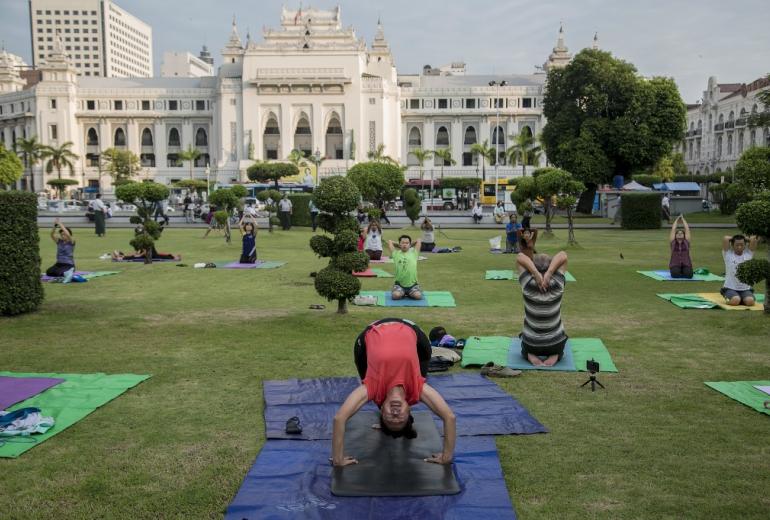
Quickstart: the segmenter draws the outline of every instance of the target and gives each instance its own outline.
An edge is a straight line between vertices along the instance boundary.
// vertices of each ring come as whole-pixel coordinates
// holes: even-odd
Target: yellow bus
[[[502,201],[505,203],[510,203],[509,193],[515,190],[515,186],[508,184],[508,177],[499,177],[497,183],[497,197],[495,193],[495,178],[489,179],[482,183],[481,198],[482,205],[496,205],[497,201]]]

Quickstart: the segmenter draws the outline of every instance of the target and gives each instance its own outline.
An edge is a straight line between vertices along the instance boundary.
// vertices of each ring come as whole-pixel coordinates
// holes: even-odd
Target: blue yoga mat
[[[310,440],[331,439],[333,416],[348,394],[361,383],[357,377],[271,381],[264,381],[265,416],[266,434],[267,439],[289,439]],[[457,417],[457,436],[547,433],[547,429],[538,421],[516,400],[493,382],[477,374],[454,374],[441,376],[430,376],[427,382],[442,395]],[[294,416],[300,417],[303,433],[296,435],[285,433],[286,420]],[[433,416],[439,431],[443,433],[443,424],[440,418]],[[416,411],[424,411],[429,409],[421,403],[412,408]],[[361,409],[375,411],[376,407],[370,402]]]
[[[428,307],[428,302],[424,294],[421,300],[416,300],[406,297],[398,300],[394,300],[390,291],[385,291],[385,306],[394,307]]]
[[[521,339],[515,336],[512,341],[512,345],[508,353],[508,357],[507,366],[511,368],[523,370],[538,370],[561,371],[577,371],[575,365],[571,346],[569,340],[565,347],[562,359],[553,366],[549,367],[538,367],[533,365],[526,359],[521,356]]]
[[[514,520],[516,515],[508,494],[494,441],[490,436],[458,437],[454,460],[456,476],[462,489],[461,494],[453,495],[418,497],[339,497],[331,495],[330,488],[332,467],[328,461],[331,449],[329,441],[294,442],[283,440],[268,440],[245,478],[241,487],[226,512],[225,520],[259,519],[288,520],[313,519],[328,520],[383,520],[395,518],[417,518],[421,520],[486,520],[491,519]]]

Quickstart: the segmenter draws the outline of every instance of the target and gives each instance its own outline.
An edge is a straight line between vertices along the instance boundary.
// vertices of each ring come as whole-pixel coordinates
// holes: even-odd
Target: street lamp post
[[[208,201],[210,194],[210,174],[211,170],[210,169],[210,165],[207,163],[205,170],[207,182],[207,187],[206,191],[207,197],[207,201]]]
[[[498,174],[499,152],[499,143],[500,139],[499,130],[499,120],[500,108],[499,87],[508,85],[506,81],[497,82],[493,80],[489,82],[489,86],[496,86],[496,95],[494,103],[496,108],[495,128],[493,133],[496,156],[495,154],[495,205],[497,205],[498,195],[498,186],[499,178]]]
[[[317,148],[314,154],[315,160],[314,162],[315,166],[315,180],[314,187],[318,185],[319,183],[319,178],[320,172],[319,172],[321,160],[321,153],[319,149]]]

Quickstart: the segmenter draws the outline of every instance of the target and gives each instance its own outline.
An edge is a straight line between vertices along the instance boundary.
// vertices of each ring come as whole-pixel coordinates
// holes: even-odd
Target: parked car
[[[246,197],[244,200],[244,206],[250,204],[259,212],[263,211],[265,210],[266,206],[263,202],[254,197]]]

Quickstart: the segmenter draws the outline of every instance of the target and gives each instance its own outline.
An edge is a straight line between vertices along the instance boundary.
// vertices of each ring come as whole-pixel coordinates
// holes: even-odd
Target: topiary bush
[[[756,236],[764,238],[766,242],[770,241],[770,190],[757,195],[755,200],[741,205],[736,212],[736,222],[743,233],[750,236]],[[765,279],[765,293],[764,312],[770,314],[770,245],[767,250],[768,259],[761,259],[755,258],[740,265],[736,274],[739,280],[750,285],[753,285]]]
[[[141,250],[145,251],[145,263],[152,263],[152,254],[155,242],[161,237],[162,227],[152,219],[152,215],[155,204],[167,199],[169,195],[169,189],[164,185],[153,182],[141,182],[128,181],[116,187],[115,194],[117,199],[137,206],[137,218],[132,217],[131,222],[141,224],[130,244],[137,251]]]
[[[16,315],[36,310],[43,301],[44,294],[40,277],[41,273],[39,247],[39,237],[37,223],[37,199],[35,194],[17,191],[2,191],[0,197],[0,260],[0,315]]]
[[[409,188],[404,190],[402,196],[407,217],[411,220],[412,227],[415,223],[419,218],[421,207],[421,202],[417,192],[414,188]]]
[[[329,264],[317,273],[315,280],[315,287],[318,294],[330,301],[335,300],[339,303],[337,312],[341,314],[347,313],[347,302],[351,300],[359,293],[361,286],[360,280],[351,274],[355,271],[365,270],[368,266],[369,260],[365,253],[356,251],[358,232],[357,221],[349,215],[357,207],[360,196],[358,189],[348,178],[340,176],[333,176],[323,180],[313,193],[313,201],[320,211],[319,224],[322,230],[333,235],[332,237],[318,235],[311,238],[310,247],[318,256],[330,259]]]
[[[274,182],[275,189],[278,189],[280,178],[299,175],[299,171],[296,165],[289,163],[280,163],[258,162],[247,168],[247,175],[250,180],[265,183]]]
[[[233,214],[234,210],[238,209],[241,205],[241,201],[238,194],[247,192],[245,188],[241,186],[236,186],[229,188],[221,188],[211,193],[209,197],[209,202],[217,207],[218,211],[215,212],[214,217],[218,225],[224,227],[225,235],[225,239],[227,243],[231,243],[231,230],[229,217]],[[240,191],[235,189],[240,187]]]
[[[268,229],[271,234],[273,231],[273,226],[276,226],[280,224],[279,219],[272,214],[277,212],[277,202],[281,199],[282,195],[280,191],[276,189],[267,189],[269,190],[264,190],[257,193],[256,198],[266,204],[266,210],[268,213]]]
[[[623,193],[621,196],[621,207],[622,227],[625,229],[659,229],[661,225],[662,214],[661,209],[661,205],[662,193],[648,193]]]
[[[404,174],[401,166],[385,162],[363,162],[355,165],[347,171],[347,178],[357,186],[364,200],[371,202],[378,208],[384,203],[395,199],[398,195],[405,182]]]
[[[295,193],[293,194],[289,194],[288,198],[292,203],[291,225],[310,227],[311,223],[310,214],[308,205],[313,195],[309,193]]]
[[[659,176],[646,174],[636,174],[638,175],[633,175],[632,179],[638,183],[644,185],[642,186],[651,187],[655,184],[659,184],[663,182],[663,178]]]

